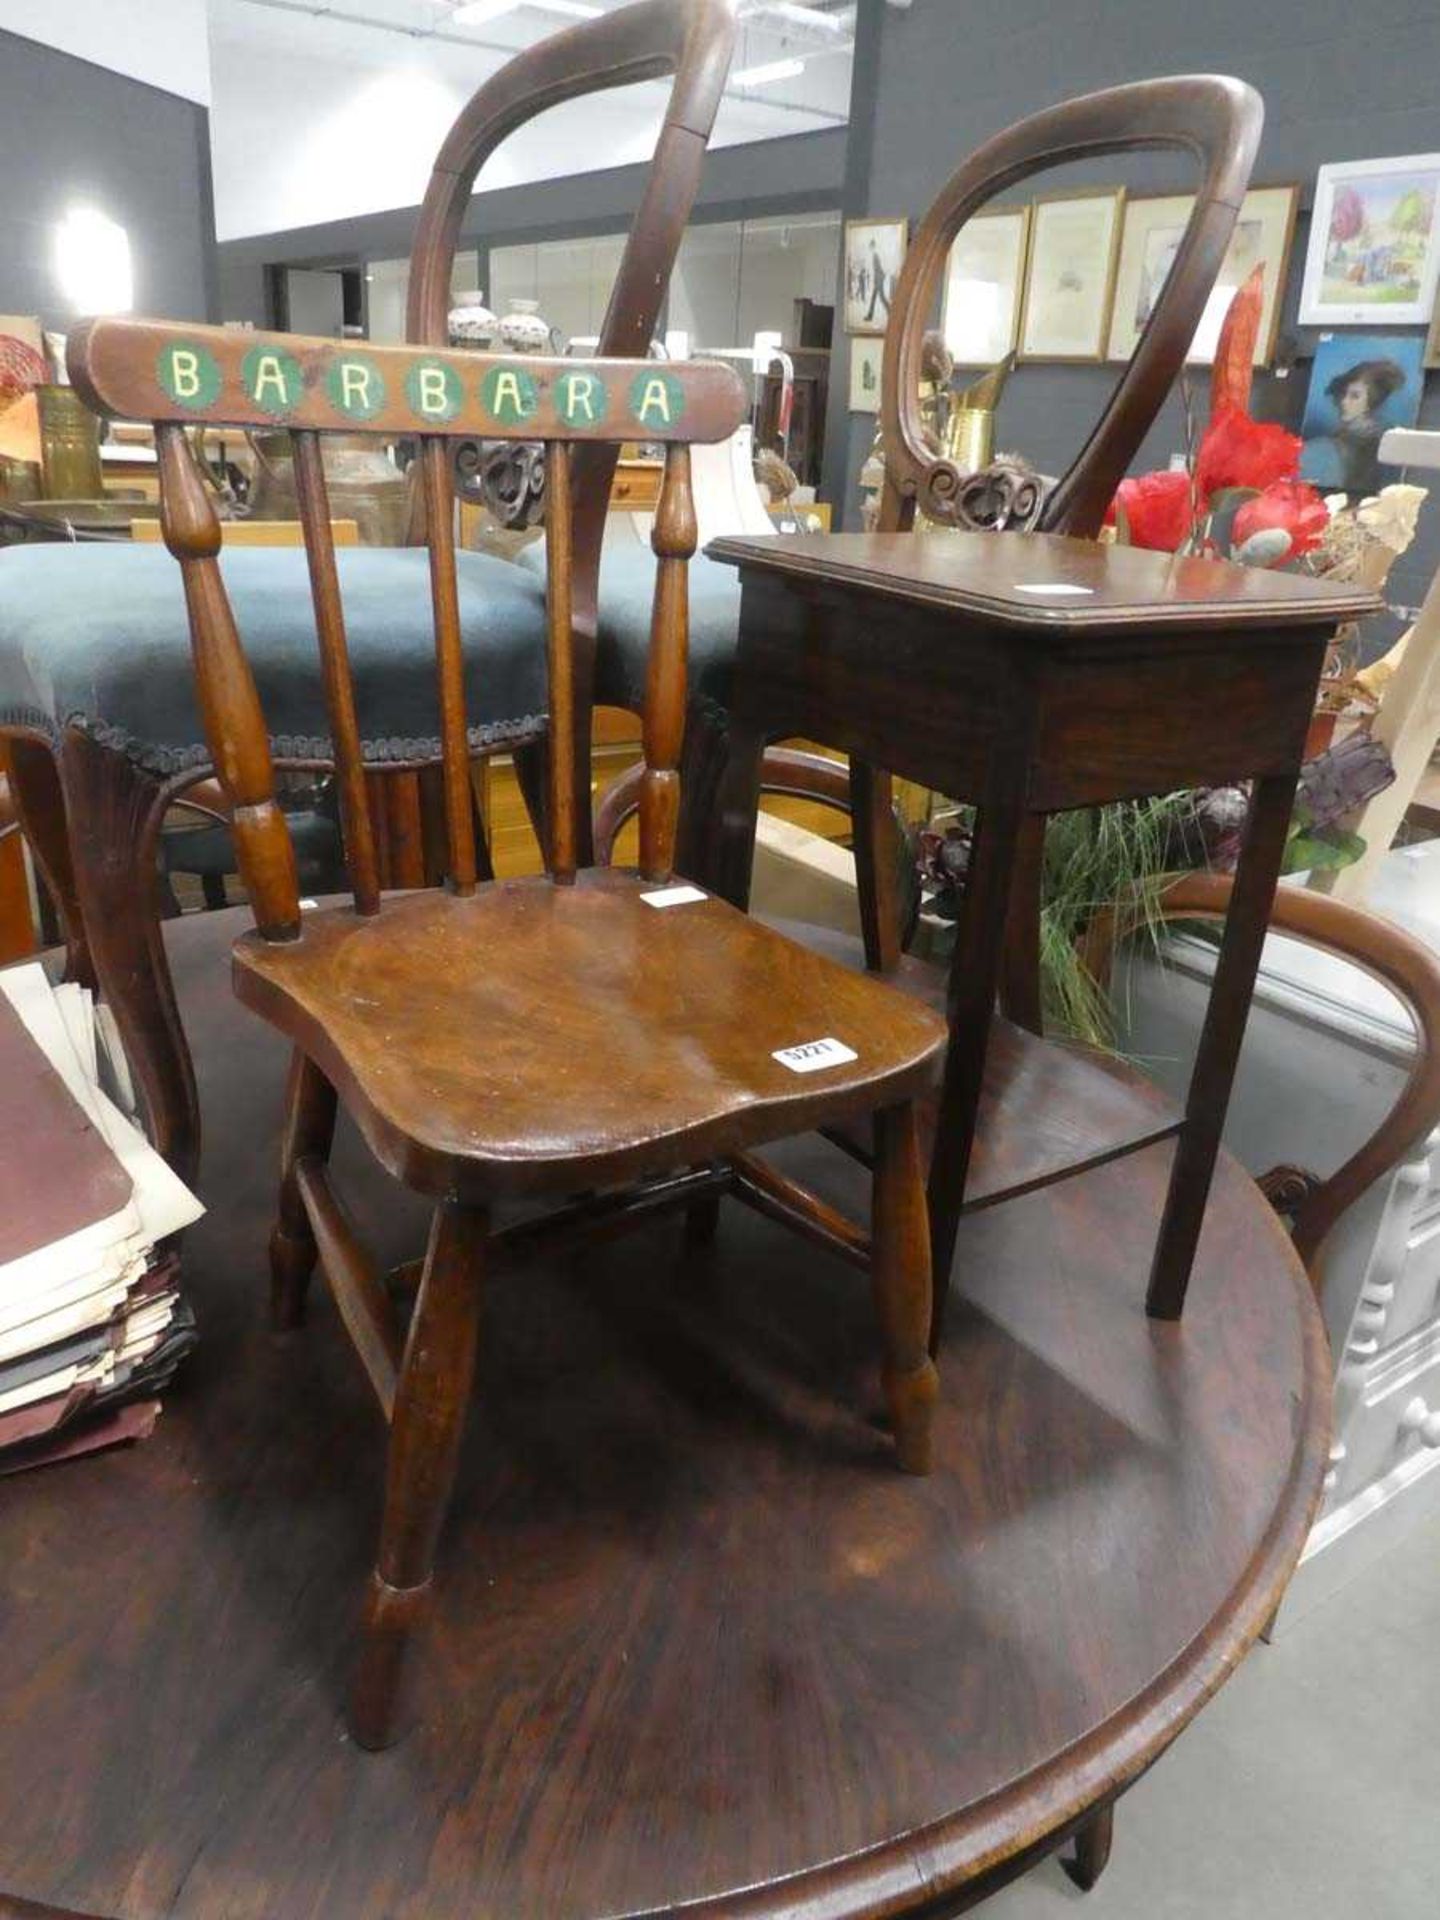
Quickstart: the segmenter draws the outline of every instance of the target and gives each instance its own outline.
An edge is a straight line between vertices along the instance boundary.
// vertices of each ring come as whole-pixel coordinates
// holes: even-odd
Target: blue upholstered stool
[[[196,706],[185,607],[177,569],[163,546],[118,544],[22,546],[0,552],[0,725],[40,734],[58,745],[69,727],[122,754],[147,773],[166,780],[210,763]],[[414,764],[439,757],[428,559],[424,548],[340,548],[337,557],[366,760],[375,766]],[[235,547],[224,552],[222,569],[267,712],[276,726],[271,748],[278,760],[305,762],[330,758],[304,548]],[[488,554],[460,554],[458,572],[472,745],[477,752],[542,735],[545,709],[543,581],[534,574]]]
[[[193,1175],[198,1152],[198,1109],[191,1068],[165,964],[156,881],[156,842],[168,805],[212,771],[196,706],[188,629],[178,571],[163,547],[117,544],[22,546],[0,552],[0,729],[11,739],[16,796],[28,838],[64,922],[71,976],[101,984],[121,1026],[158,1144],[182,1173]],[[349,548],[337,551],[365,758],[377,770],[421,767],[439,758],[428,559],[424,549]],[[524,565],[477,552],[457,557],[471,743],[476,753],[519,747],[546,734],[543,555]],[[221,563],[238,625],[244,633],[280,763],[312,767],[331,758],[304,549],[235,547]],[[655,564],[647,547],[626,543],[604,549],[594,695],[601,703],[639,708],[644,681]],[[692,568],[691,707],[696,737],[712,739],[723,718],[739,619],[734,571],[697,558]]]
[[[212,770],[196,706],[188,626],[177,568],[163,547],[119,544],[23,546],[0,552],[0,730],[10,737],[15,795],[25,832],[65,925],[70,975],[102,988],[121,1028],[157,1145],[185,1177],[193,1177],[198,1156],[199,1116],[192,1071],[165,963],[156,870],[157,839],[168,806]],[[429,567],[425,549],[353,549],[337,551],[365,757],[378,770],[418,769],[439,759]],[[544,582],[499,557],[461,555],[458,580],[472,746],[477,754],[539,740],[546,734]],[[235,547],[224,554],[223,573],[275,733],[271,746],[278,763],[314,767],[331,757],[304,549]]]

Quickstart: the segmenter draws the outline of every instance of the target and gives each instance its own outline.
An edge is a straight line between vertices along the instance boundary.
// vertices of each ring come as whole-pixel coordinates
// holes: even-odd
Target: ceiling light
[[[591,19],[601,17],[604,10],[599,5],[589,4],[587,0],[529,0],[529,4],[543,12],[578,19]]]
[[[131,311],[134,303],[133,269],[130,244],[126,230],[97,210],[78,206],[69,210],[57,227],[54,236],[54,269],[62,294],[72,309],[81,314]]]
[[[482,25],[517,9],[523,0],[465,0],[450,17],[453,25]]]
[[[731,84],[737,86],[761,86],[797,77],[805,72],[806,64],[803,59],[793,58],[779,60],[736,71],[731,76]]]

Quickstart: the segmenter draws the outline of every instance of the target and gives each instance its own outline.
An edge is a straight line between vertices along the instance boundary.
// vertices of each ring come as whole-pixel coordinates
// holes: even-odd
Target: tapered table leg
[[[1113,1803],[1097,1811],[1075,1834],[1075,1851],[1072,1857],[1062,1857],[1061,1864],[1066,1874],[1082,1892],[1092,1891],[1108,1864],[1113,1842],[1114,1811]]]
[[[1267,776],[1256,781],[1251,815],[1236,872],[1233,892],[1186,1102],[1186,1116],[1178,1140],[1147,1294],[1147,1311],[1155,1318],[1178,1319],[1183,1307],[1290,824],[1299,770],[1293,774]]]
[[[935,1296],[931,1338],[931,1353],[938,1351],[949,1287],[950,1272],[982,1092],[986,1054],[1000,976],[1016,851],[1026,816],[1015,797],[980,807],[975,818],[969,869],[950,972],[948,1015],[950,1030],[929,1175],[928,1190]]]
[[[738,716],[733,719],[726,745],[724,768],[718,783],[715,824],[700,874],[701,883],[742,911],[748,909],[753,867],[755,838],[766,733],[760,725]]]

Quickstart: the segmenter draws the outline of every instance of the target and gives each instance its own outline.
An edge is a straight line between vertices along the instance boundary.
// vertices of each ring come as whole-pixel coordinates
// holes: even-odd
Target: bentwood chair
[[[25,833],[63,918],[72,976],[100,986],[120,1025],[154,1144],[192,1182],[199,1160],[199,1102],[159,928],[156,848],[170,804],[213,771],[193,693],[185,608],[173,566],[159,547],[124,544],[15,547],[0,554],[0,733],[15,741],[15,794]],[[645,356],[689,216],[735,41],[737,0],[638,0],[526,48],[481,86],[444,140],[424,203],[412,266],[412,337],[443,349],[450,267],[478,168],[506,137],[556,104],[594,93],[669,78],[669,97],[601,331],[601,355]],[[382,874],[398,887],[433,881],[440,755],[426,698],[433,656],[425,556],[419,549],[359,547],[337,554],[337,572],[349,598],[358,719]],[[456,555],[473,756],[512,751],[533,771],[546,740],[544,582],[490,553]],[[303,551],[226,545],[222,571],[247,633],[277,762],[306,772],[327,765],[329,744]],[[585,623],[614,460],[599,448],[576,458],[577,765],[585,701]],[[361,407],[349,415],[352,432],[375,427]],[[482,836],[476,856],[485,872],[489,856]]]
[[[670,888],[686,678],[687,563],[696,543],[688,445],[721,441],[744,419],[747,397],[734,373],[716,364],[637,368],[626,361],[520,361],[101,319],[71,337],[71,377],[91,406],[157,423],[163,534],[184,578],[200,707],[257,924],[233,950],[236,994],[295,1044],[272,1272],[279,1321],[294,1324],[318,1252],[392,1431],[384,1518],[365,1608],[351,1725],[366,1746],[393,1739],[399,1668],[427,1593],[470,1388],[491,1206],[508,1196],[568,1196],[678,1175],[680,1191],[748,1181],[756,1204],[822,1207],[751,1154],[756,1146],[861,1113],[875,1114],[878,1148],[869,1261],[883,1348],[882,1373],[900,1465],[926,1472],[937,1378],[929,1355],[930,1275],[913,1102],[932,1080],[945,1035],[942,1021],[884,984],[826,962],[697,889]],[[478,881],[457,602],[452,443],[477,434],[544,440],[549,464],[548,701],[553,728],[564,739],[574,703],[572,451],[643,434],[668,450],[653,538],[657,564],[644,734],[640,873],[577,868],[577,779],[568,754],[549,756],[549,877],[503,883]],[[425,498],[448,850],[447,888],[381,899],[320,447],[357,395],[383,429],[417,434]],[[218,561],[219,525],[183,438],[198,399],[205,419],[247,426],[278,410],[290,427],[354,906],[300,914],[294,851],[278,804],[264,715]],[[345,1221],[325,1170],[340,1098],[383,1168],[436,1202],[429,1247],[407,1335]]]

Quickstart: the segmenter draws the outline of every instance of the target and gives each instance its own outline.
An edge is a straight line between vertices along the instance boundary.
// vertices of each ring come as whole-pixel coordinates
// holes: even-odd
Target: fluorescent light
[[[458,25],[481,25],[517,9],[523,0],[467,0],[451,14],[451,23]]]
[[[600,17],[603,12],[602,8],[585,0],[529,0],[529,4],[541,11],[577,19],[590,19]]]
[[[780,60],[736,71],[731,76],[731,84],[737,86],[760,86],[798,77],[805,72],[806,64],[803,59],[793,58]]]
[[[76,312],[89,315],[130,311],[134,307],[133,270],[129,238],[125,229],[95,209],[77,207],[69,210],[55,230],[54,261],[56,276],[65,299]]]
[[[747,13],[780,18],[809,29],[838,34],[848,31],[846,18],[842,15],[822,12],[793,0],[760,0],[759,4],[747,9]]]

